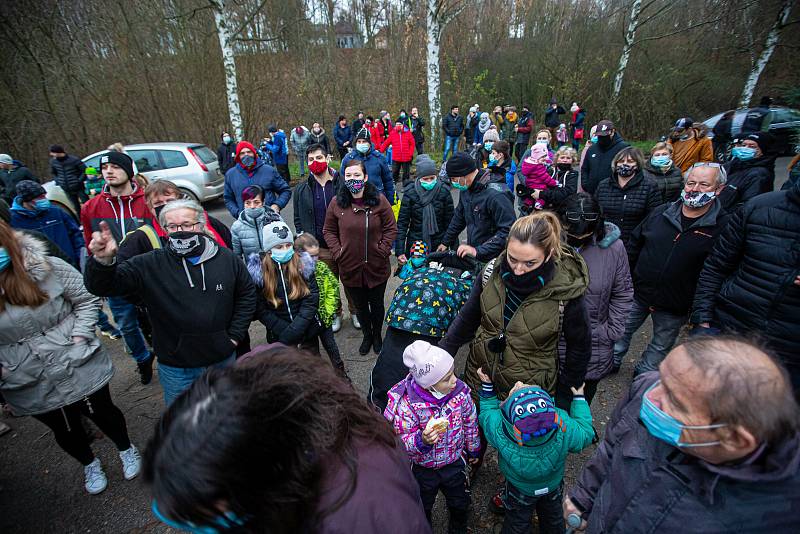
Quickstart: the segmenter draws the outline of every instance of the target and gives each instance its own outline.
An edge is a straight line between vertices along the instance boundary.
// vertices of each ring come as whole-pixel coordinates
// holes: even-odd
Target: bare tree
[[[761,54],[756,61],[752,63],[751,69],[748,77],[743,89],[739,102],[739,107],[748,107],[760,77],[771,57],[778,43],[782,29],[787,25],[789,17],[794,0],[783,0],[782,6],[771,29],[766,38],[763,50]]]
[[[236,139],[240,140],[244,138],[244,128],[241,115],[236,67],[232,38],[232,31],[229,25],[229,15],[226,11],[226,0],[209,0],[213,9],[214,17],[223,60],[226,86],[226,94],[231,125],[234,131]]]

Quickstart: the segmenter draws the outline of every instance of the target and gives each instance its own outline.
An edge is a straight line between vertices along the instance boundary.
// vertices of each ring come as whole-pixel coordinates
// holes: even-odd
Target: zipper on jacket
[[[121,197],[117,197],[120,209],[120,218],[119,225],[120,223],[121,233],[122,239],[124,239],[126,232],[124,220],[124,206]]]
[[[290,317],[290,320],[293,321],[293,316],[290,305],[289,300],[289,296],[286,288],[285,281],[282,270],[282,264],[278,265],[281,278],[282,285],[284,292],[285,303]]]
[[[365,213],[365,224],[366,228],[365,237],[365,254],[364,263],[368,263],[368,250],[369,228],[369,220],[370,210],[366,208]]]

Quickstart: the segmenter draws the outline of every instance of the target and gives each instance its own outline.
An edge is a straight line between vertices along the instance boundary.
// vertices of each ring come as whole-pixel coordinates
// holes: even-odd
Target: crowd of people
[[[488,505],[503,517],[503,533],[530,532],[535,511],[540,532],[655,532],[692,525],[704,533],[798,527],[790,510],[800,504],[800,211],[800,182],[793,180],[776,192],[772,138],[762,130],[741,134],[727,163],[716,162],[704,126],[682,117],[647,154],[627,143],[612,120],[600,120],[585,133],[587,114],[576,102],[567,110],[553,98],[538,132],[530,106],[496,106],[490,114],[473,105],[464,117],[454,105],[442,122],[445,160],[440,168],[424,151],[424,121],[417,111],[338,118],[331,142],[319,123],[294,128],[288,136],[273,124],[259,146],[223,132],[217,158],[225,176],[224,203],[234,220],[230,228],[166,180],[147,181],[120,144],[111,145],[94,170],[56,144],[50,147],[52,176],[79,208],[78,222],[51,204],[38,178],[8,155],[0,155],[0,391],[4,405],[16,416],[31,415],[50,428],[57,444],[84,467],[85,491],[97,495],[109,484],[100,460],[92,451],[84,419],[90,420],[116,445],[125,480],[143,474],[153,493],[152,513],[169,526],[190,531],[429,532],[438,491],[446,498],[450,532],[467,532],[472,506],[469,481],[478,475],[489,445],[497,451],[503,483]],[[98,334],[124,341],[144,386],[153,380],[155,363],[166,409],[143,456],[129,438],[125,418],[108,386],[114,367]],[[649,316],[653,329],[636,361],[632,383],[600,436],[590,408],[603,379],[619,371],[635,336]],[[354,391],[335,335],[343,327],[345,301],[354,327],[362,332],[359,355],[377,355],[366,401]],[[563,484],[566,457],[600,441],[572,488]],[[300,164],[301,178],[292,186],[288,164],[289,146]],[[470,349],[462,375],[454,359],[464,344]],[[264,324],[267,338],[250,340],[252,322]],[[393,274],[403,279],[396,292],[386,295]],[[280,213],[292,201],[292,221]]]

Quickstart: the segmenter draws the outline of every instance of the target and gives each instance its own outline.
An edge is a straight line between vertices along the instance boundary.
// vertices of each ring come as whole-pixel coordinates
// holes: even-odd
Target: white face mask
[[[437,390],[432,387],[428,389],[428,391],[433,397],[437,399],[441,399],[447,395],[448,394],[438,392]]]

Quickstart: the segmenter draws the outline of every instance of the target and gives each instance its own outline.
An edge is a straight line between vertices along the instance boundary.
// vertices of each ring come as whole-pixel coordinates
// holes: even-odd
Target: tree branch
[[[452,8],[446,13],[441,16],[440,22],[441,26],[445,26],[460,14],[466,7],[466,2],[459,2],[457,6]]]
[[[253,20],[256,16],[266,4],[267,0],[261,0],[260,4],[256,7],[238,28],[232,32],[230,36],[232,40],[236,38]]]
[[[206,9],[212,9],[215,7],[212,5],[204,5],[206,6],[196,8],[190,11],[185,12],[177,15],[165,17],[164,20],[176,20],[181,19],[187,16],[190,21],[197,13]]]
[[[699,27],[706,25],[715,23],[720,21],[720,18],[716,18],[691,25],[681,29],[671,32],[657,36],[647,37],[634,41],[631,46],[637,45],[643,42],[661,39],[667,37],[682,33],[693,29]]]

